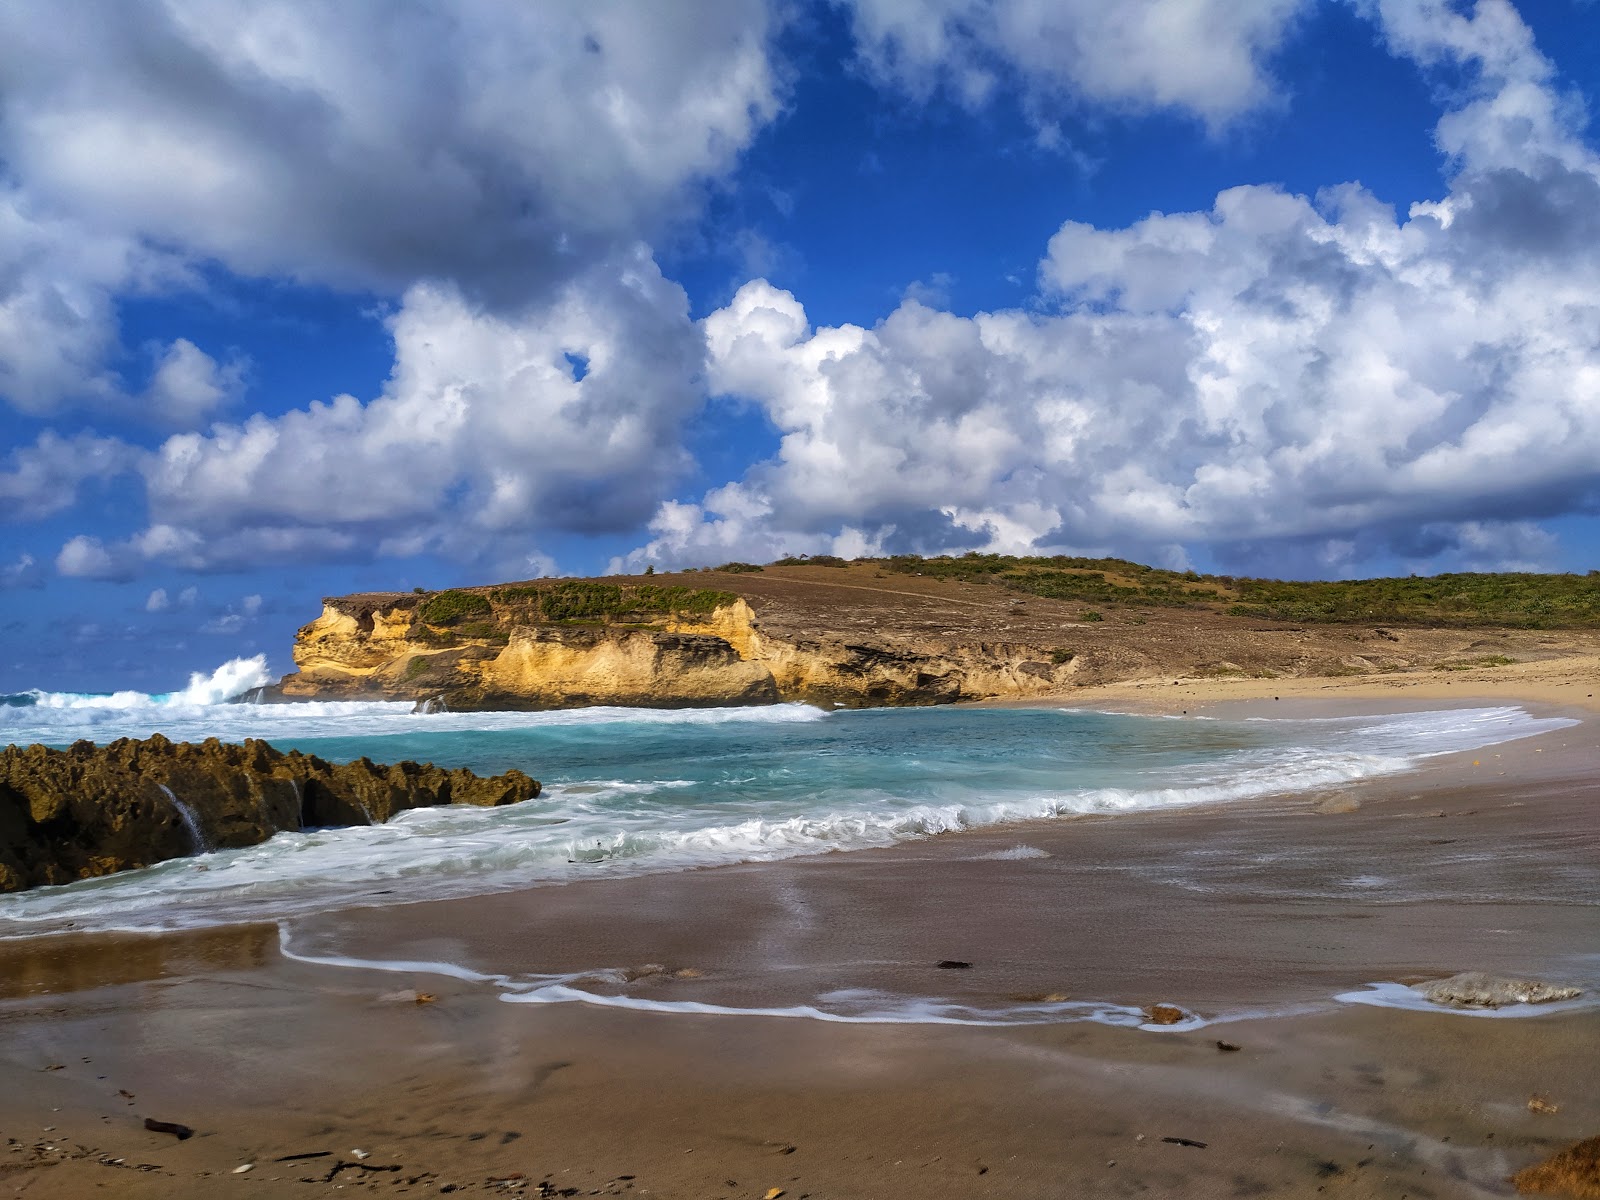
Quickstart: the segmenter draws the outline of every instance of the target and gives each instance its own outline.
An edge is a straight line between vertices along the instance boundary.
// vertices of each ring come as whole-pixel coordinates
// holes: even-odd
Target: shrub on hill
[[[492,611],[490,601],[480,593],[451,589],[435,595],[420,606],[419,615],[423,621],[431,625],[451,625],[469,617],[487,617]]]

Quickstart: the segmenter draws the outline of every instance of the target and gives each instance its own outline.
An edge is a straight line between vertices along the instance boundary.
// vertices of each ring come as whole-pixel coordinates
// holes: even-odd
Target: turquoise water
[[[345,906],[471,894],[619,875],[669,871],[870,847],[964,830],[1078,815],[1158,811],[1205,803],[1247,803],[1258,797],[1406,771],[1428,756],[1529,736],[1562,725],[1509,707],[1342,720],[1211,721],[1054,710],[914,709],[828,712],[802,705],[710,710],[589,709],[550,713],[412,713],[409,705],[358,702],[257,705],[221,701],[214,676],[165,697],[84,697],[32,692],[31,702],[0,708],[0,738],[53,743],[162,733],[176,740],[257,737],[333,759],[421,760],[488,773],[520,768],[545,784],[539,799],[505,809],[450,808],[409,812],[383,826],[284,833],[258,847],[209,853],[107,878],[0,898],[0,937],[70,928],[160,929],[270,918]],[[252,672],[232,663],[218,672],[232,686],[250,685]]]

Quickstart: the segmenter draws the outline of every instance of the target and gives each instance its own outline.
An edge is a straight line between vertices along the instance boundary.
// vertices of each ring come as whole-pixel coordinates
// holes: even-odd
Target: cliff
[[[247,847],[287,829],[381,823],[404,810],[455,803],[497,807],[538,796],[541,785],[517,770],[486,779],[464,769],[445,770],[428,764],[377,765],[366,759],[340,765],[294,751],[284,753],[254,739],[235,746],[210,739],[199,745],[175,744],[158,735],[146,740],[121,739],[101,748],[83,740],[64,750],[11,746],[0,752],[0,893],[102,875],[212,849]]]
[[[963,644],[939,637],[904,638],[889,630],[861,637],[841,629],[769,628],[757,613],[765,598],[715,588],[593,581],[555,581],[422,594],[371,594],[327,599],[322,615],[299,631],[293,652],[298,669],[279,684],[283,697],[365,696],[441,702],[452,708],[538,709],[592,705],[679,707],[800,701],[843,706],[932,704],[997,695],[1036,696],[1061,687],[1073,671],[1070,660],[1027,645]]]
[[[923,560],[910,572],[883,561],[813,560],[727,570],[593,580],[543,580],[436,592],[370,593],[326,599],[321,616],[300,630],[293,650],[297,669],[278,685],[284,698],[365,697],[441,703],[454,708],[538,709],[602,704],[669,707],[798,701],[837,706],[919,705],[991,698],[1023,699],[1068,693],[1082,686],[1146,678],[1338,676],[1539,658],[1595,649],[1594,631],[1387,627],[1359,623],[1295,625],[1243,611],[1206,580],[1162,572],[1159,583],[1097,571],[1053,572],[1042,582],[1065,597],[1019,592],[1013,581],[937,574],[937,565],[968,560]]]

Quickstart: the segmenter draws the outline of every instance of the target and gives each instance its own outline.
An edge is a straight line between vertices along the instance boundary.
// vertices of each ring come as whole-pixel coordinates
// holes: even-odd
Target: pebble
[[[243,1163],[232,1170],[232,1174],[242,1174],[248,1172],[253,1169],[255,1163]]]

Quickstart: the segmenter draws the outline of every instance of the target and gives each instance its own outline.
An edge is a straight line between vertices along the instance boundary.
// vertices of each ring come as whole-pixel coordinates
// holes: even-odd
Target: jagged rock
[[[1143,1012],[1143,1017],[1146,1023],[1163,1026],[1177,1024],[1187,1019],[1190,1015],[1178,1006],[1161,1003],[1149,1005]]]
[[[381,823],[402,810],[456,803],[498,807],[538,796],[541,785],[518,770],[485,779],[466,769],[448,770],[414,761],[382,766],[365,758],[339,765],[295,751],[285,753],[254,739],[234,746],[211,738],[200,744],[174,743],[158,735],[146,740],[122,739],[101,747],[83,740],[62,751],[38,745],[0,750],[0,893],[112,873],[214,848],[256,845],[283,830]]]
[[[812,636],[781,636],[763,625],[746,597],[715,591],[715,606],[606,613],[592,621],[548,620],[530,599],[542,586],[530,583],[444,592],[470,619],[456,619],[447,605],[440,624],[430,623],[436,601],[405,593],[370,593],[325,599],[322,615],[299,630],[293,650],[297,671],[284,677],[268,698],[387,698],[460,710],[533,710],[601,705],[684,707],[802,702],[832,707],[931,705],[994,696],[1043,695],[1055,690],[1079,669],[1070,653],[1060,664],[1041,661],[1039,647],[982,641],[959,645],[942,636],[907,638],[871,628]],[[558,581],[545,587],[607,588],[621,598],[646,588],[600,581]]]
[[[1431,1002],[1454,1007],[1496,1007],[1514,1003],[1544,1003],[1570,999],[1582,994],[1579,988],[1533,980],[1499,977],[1480,972],[1468,972],[1414,986],[1416,990]]]
[[[1600,1200],[1600,1135],[1577,1143],[1547,1160],[1525,1169],[1513,1176],[1510,1181],[1520,1193],[1543,1193],[1569,1197],[1579,1200]]]

